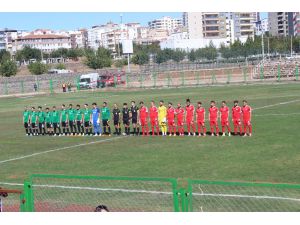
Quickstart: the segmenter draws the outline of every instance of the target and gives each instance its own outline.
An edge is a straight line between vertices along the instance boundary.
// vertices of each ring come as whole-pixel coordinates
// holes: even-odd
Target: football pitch
[[[0,183],[21,183],[32,174],[56,174],[79,175],[114,176],[145,177],[187,178],[209,180],[284,183],[300,183],[300,156],[299,152],[300,140],[299,126],[300,122],[300,84],[267,84],[179,88],[130,90],[121,91],[116,89],[104,92],[83,92],[49,95],[0,99]],[[21,119],[24,106],[60,107],[61,104],[80,104],[96,102],[101,106],[103,101],[108,101],[109,107],[116,103],[121,107],[124,101],[128,103],[132,100],[138,102],[143,100],[149,108],[150,100],[178,103],[184,104],[186,98],[190,98],[195,106],[197,101],[202,101],[207,109],[211,100],[216,100],[218,108],[222,100],[226,100],[230,109],[235,99],[241,100],[246,99],[254,111],[252,116],[253,132],[253,137],[209,137],[167,137],[127,137],[123,136],[101,137],[26,137]]]

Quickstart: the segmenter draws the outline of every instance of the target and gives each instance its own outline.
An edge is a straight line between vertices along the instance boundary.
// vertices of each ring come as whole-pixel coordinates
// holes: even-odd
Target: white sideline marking
[[[74,186],[53,185],[34,185],[32,186],[39,187],[57,188],[66,189],[89,190],[96,191],[110,191],[135,193],[139,193],[160,194],[165,194],[170,195],[174,194],[172,192],[152,191],[145,190],[127,189],[121,189],[101,188],[88,187]],[[205,193],[201,192],[203,193],[192,193],[192,195],[199,196],[206,196],[221,197],[242,198],[248,198],[263,199],[284,200],[300,202],[300,199],[276,196],[268,196],[242,195],[225,194],[209,193]],[[23,186],[23,184],[13,183],[8,183],[0,182],[0,184],[10,185]]]
[[[298,100],[286,101],[288,102],[282,102],[270,105],[268,105],[260,107],[254,108],[253,111],[256,110],[260,109],[267,108],[275,106],[289,104],[290,103],[299,102],[300,100],[300,99],[296,99]]]
[[[48,153],[58,151],[74,148],[84,146],[98,143],[107,142],[117,139],[126,137],[124,136],[120,137],[116,137],[103,140],[96,141],[85,143],[69,146],[64,147],[60,148],[52,149],[53,150],[48,150],[31,154],[18,157],[5,160],[1,161],[0,160],[0,164],[2,164],[8,162],[14,161],[26,158],[33,157],[39,155]]]
[[[252,116],[283,116],[296,115],[300,115],[300,113],[288,113],[286,114],[261,114],[255,115],[255,114]]]

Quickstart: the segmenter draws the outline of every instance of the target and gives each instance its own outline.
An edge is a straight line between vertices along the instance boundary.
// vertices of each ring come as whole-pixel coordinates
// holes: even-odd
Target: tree
[[[9,77],[15,75],[16,75],[17,71],[17,66],[15,62],[11,60],[6,60],[8,61],[3,62],[0,67],[0,73],[2,76]]]
[[[125,59],[119,59],[121,60],[116,60],[114,63],[115,67],[120,68],[121,68],[125,65],[127,65],[127,60]]]
[[[39,75],[46,73],[48,69],[48,66],[47,65],[40,62],[34,62],[36,63],[31,63],[31,64],[27,66],[29,70],[32,73],[30,74]]]
[[[51,55],[52,58],[62,58],[60,57],[64,58],[67,58],[68,56],[68,49],[64,48],[59,48],[59,49],[52,51],[50,55]]]
[[[189,60],[193,62],[197,59],[196,58],[195,50],[191,50],[188,55]]]
[[[171,59],[175,61],[175,62],[179,62],[183,60],[186,54],[184,51],[177,49],[174,51],[173,52]]]
[[[17,50],[16,56],[16,60],[19,61],[24,61],[22,60],[29,61],[31,59],[36,59],[34,60],[40,61],[42,57],[42,53],[41,50],[34,48],[30,48],[32,47],[25,46],[22,50],[18,51]]]
[[[99,47],[96,53],[92,51],[87,52],[86,57],[86,62],[85,62],[87,66],[93,69],[101,69],[105,67],[111,67],[112,61],[111,53],[109,50],[102,47]]]
[[[58,66],[57,64],[55,68],[59,70],[65,70],[66,68],[65,64],[61,63],[58,64]]]
[[[228,59],[232,56],[231,52],[230,47],[226,47],[224,43],[222,43],[220,47],[219,51],[221,54],[223,58]]]
[[[203,55],[206,59],[211,60],[215,60],[217,57],[217,50],[212,41],[208,44],[210,45],[206,47],[203,49]]]
[[[5,50],[0,50],[0,64],[11,59],[11,56],[9,52]]]
[[[143,51],[141,51],[137,53],[132,57],[131,61],[133,61],[131,62],[137,65],[143,65],[149,62],[149,55],[145,52]]]

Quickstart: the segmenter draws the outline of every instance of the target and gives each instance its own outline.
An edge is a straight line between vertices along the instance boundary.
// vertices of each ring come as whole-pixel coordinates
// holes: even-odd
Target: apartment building
[[[37,30],[25,36],[21,36],[15,39],[15,47],[16,45],[15,51],[20,50],[24,48],[26,46],[39,49],[44,52],[51,52],[60,48],[65,48],[70,49],[71,47],[71,41],[70,36],[65,36],[61,35],[53,34],[54,32],[46,30]]]
[[[6,50],[6,34],[4,30],[0,30],[0,52],[2,50]]]
[[[294,35],[294,31],[293,14],[295,13],[289,12],[269,12],[268,15],[269,29],[269,33],[273,36],[284,36]]]
[[[256,26],[255,22],[257,22],[257,20],[258,16],[256,12],[235,12],[231,13],[228,13],[227,15],[227,19],[231,19],[233,20],[234,32],[234,37],[236,41],[238,39],[243,42],[247,40],[248,37],[250,37],[254,38],[256,30]]]
[[[300,12],[294,12],[293,15],[293,24],[294,36],[300,37]]]
[[[87,30],[83,29],[75,31],[69,31],[68,34],[70,35],[71,43],[71,48],[86,48],[87,46],[87,42],[88,38],[87,34]]]
[[[165,30],[169,31],[170,32],[174,31],[177,28],[182,26],[182,19],[180,18],[173,18],[166,16],[159,19],[156,19],[152,21],[148,22],[148,25],[150,29]]]
[[[264,19],[263,20],[262,18],[261,23],[256,25],[256,35],[260,36],[263,33],[261,32],[265,33],[269,31],[269,22],[268,24],[269,20],[266,18]]]

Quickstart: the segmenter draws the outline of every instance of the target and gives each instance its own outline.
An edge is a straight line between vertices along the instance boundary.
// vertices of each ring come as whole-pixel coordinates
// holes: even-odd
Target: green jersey
[[[84,109],[83,112],[84,117],[84,121],[86,122],[90,121],[91,111],[90,109]]]
[[[77,109],[75,113],[76,116],[76,120],[81,121],[82,119],[82,113],[81,109]]]
[[[105,107],[104,107],[102,108],[101,109],[101,114],[102,120],[109,120],[110,118],[110,112],[109,108]]]
[[[38,115],[38,112],[35,112],[35,111],[31,113],[31,123],[36,123]]]
[[[52,122],[55,123],[59,123],[60,121],[60,115],[59,111],[52,111]]]
[[[73,109],[68,109],[68,116],[70,121],[74,121],[75,119],[75,115],[76,111],[72,108]]]
[[[48,123],[52,123],[52,112],[46,112],[45,115],[45,122]]]
[[[23,117],[24,123],[28,123],[29,121],[30,113],[31,115],[30,111],[27,110],[23,112]]]
[[[38,114],[38,117],[39,123],[44,123],[45,119],[45,112],[41,111],[40,111],[36,114]]]
[[[62,122],[66,122],[68,113],[68,110],[65,109],[61,111],[61,120]]]

